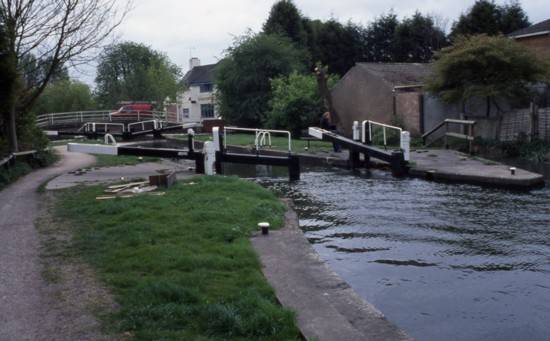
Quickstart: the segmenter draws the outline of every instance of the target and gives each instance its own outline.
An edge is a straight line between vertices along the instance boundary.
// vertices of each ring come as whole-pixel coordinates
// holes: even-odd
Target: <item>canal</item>
[[[518,192],[464,185],[438,183],[415,179],[396,179],[386,172],[376,170],[360,174],[338,169],[311,169],[304,172],[300,181],[290,184],[284,171],[278,178],[267,167],[246,166],[247,174],[242,166],[237,168],[227,167],[226,172],[252,177],[279,194],[293,199],[300,218],[300,224],[306,236],[323,259],[362,296],[383,312],[387,318],[418,340],[548,340],[550,333],[550,188],[527,192]]]

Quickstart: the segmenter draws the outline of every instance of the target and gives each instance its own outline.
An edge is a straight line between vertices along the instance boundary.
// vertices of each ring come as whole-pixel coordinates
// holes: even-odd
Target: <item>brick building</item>
[[[534,52],[539,58],[550,59],[550,19],[549,19],[511,33],[509,36],[521,44]]]

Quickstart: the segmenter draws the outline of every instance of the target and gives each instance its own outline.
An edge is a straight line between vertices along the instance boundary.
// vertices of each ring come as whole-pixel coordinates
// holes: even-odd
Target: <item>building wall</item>
[[[516,43],[517,42],[531,50],[540,58],[546,59],[550,59],[550,34],[545,35],[535,36],[516,39]]]
[[[395,95],[395,112],[398,119],[403,124],[403,128],[411,133],[411,135],[416,136],[421,135],[421,125],[422,93],[416,92],[397,92]]]
[[[393,96],[391,86],[380,79],[364,71],[355,65],[338,83],[331,92],[334,106],[339,116],[340,120],[339,129],[348,136],[351,136],[351,129],[354,121],[371,120],[387,124],[391,124],[393,112]]]
[[[200,86],[196,85],[197,86],[190,86],[186,91],[178,93],[177,107],[178,117],[180,122],[199,122],[206,118],[201,118],[201,104],[214,104],[214,118],[218,118],[218,110],[215,104],[215,88],[213,92],[208,92],[200,93]],[[184,117],[184,109],[189,109],[189,117]]]

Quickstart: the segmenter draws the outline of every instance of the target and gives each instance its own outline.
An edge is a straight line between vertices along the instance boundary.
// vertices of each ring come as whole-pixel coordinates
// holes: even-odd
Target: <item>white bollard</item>
[[[111,144],[116,146],[117,144],[117,143],[113,135],[109,134],[105,134],[104,139],[104,144],[109,145],[111,140]]]
[[[205,156],[205,174],[208,175],[214,175],[216,156],[216,152],[215,148],[214,143],[210,141],[206,141],[204,144],[203,148],[203,152]]]
[[[353,124],[352,128],[353,138],[354,141],[358,141],[361,140],[361,135],[359,123],[358,121],[354,121]]]
[[[405,161],[410,161],[410,140],[411,142],[410,133],[407,131],[402,131],[401,134],[401,143],[400,147],[403,152]]]
[[[222,145],[221,147],[220,142],[219,127],[214,127],[212,128],[213,142],[215,150],[216,151],[221,151],[222,149]]]

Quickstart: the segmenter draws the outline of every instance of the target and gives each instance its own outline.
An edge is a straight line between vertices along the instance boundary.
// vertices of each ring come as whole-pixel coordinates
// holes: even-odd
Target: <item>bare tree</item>
[[[29,110],[58,70],[66,65],[77,65],[88,62],[103,45],[106,40],[120,24],[128,11],[131,0],[120,1],[114,0],[0,0],[0,22],[3,26],[7,37],[7,53],[12,56],[13,68],[17,71],[19,80],[13,89],[16,100],[9,104],[8,114],[10,142],[12,151],[18,151],[16,124],[17,115]],[[31,72],[34,77],[24,77]]]

